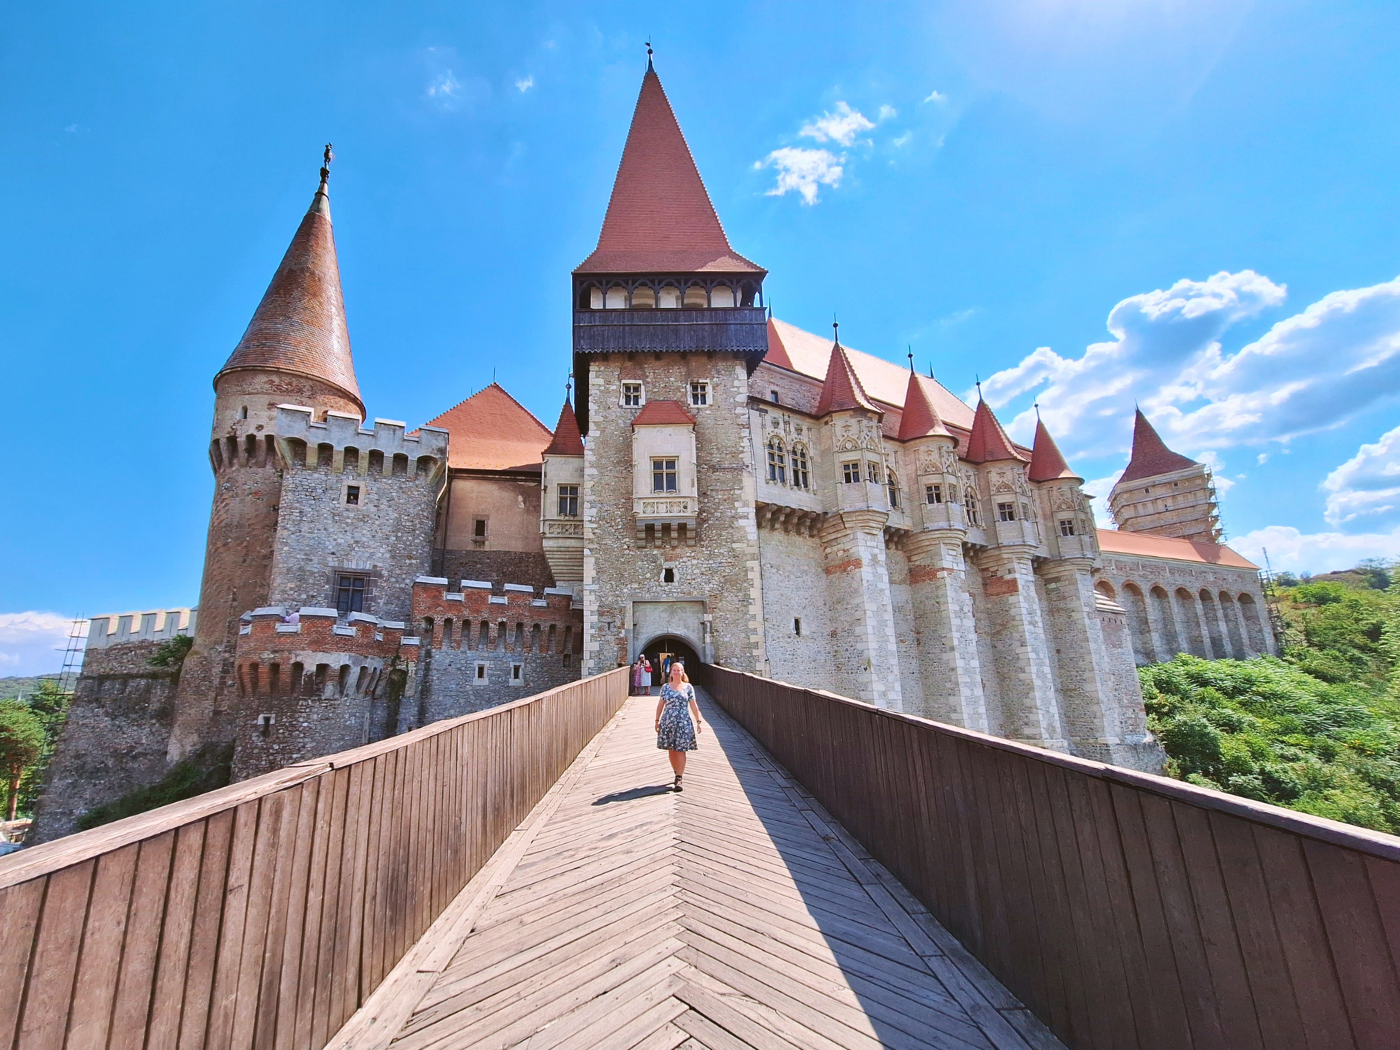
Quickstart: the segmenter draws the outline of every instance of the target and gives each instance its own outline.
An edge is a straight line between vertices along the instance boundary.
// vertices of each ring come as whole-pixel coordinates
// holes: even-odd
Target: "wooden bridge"
[[[700,668],[707,732],[677,795],[650,731],[654,700],[626,698],[626,668],[506,706],[300,765],[0,860],[0,1048],[508,1048],[1016,1048],[1395,1048],[1400,1042],[1400,840],[1157,778],[1061,756],[715,667]]]

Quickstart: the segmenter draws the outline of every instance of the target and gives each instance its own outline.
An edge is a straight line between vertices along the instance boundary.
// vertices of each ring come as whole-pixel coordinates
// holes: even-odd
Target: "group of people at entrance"
[[[646,654],[641,654],[632,666],[631,677],[631,695],[650,695],[653,681],[653,674],[657,667]],[[675,664],[683,664],[681,657],[668,653],[662,653],[657,657],[663,685],[669,679],[671,667]]]

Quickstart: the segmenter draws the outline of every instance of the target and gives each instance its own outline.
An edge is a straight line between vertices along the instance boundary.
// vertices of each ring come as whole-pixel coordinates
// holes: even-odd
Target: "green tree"
[[[10,821],[15,819],[19,798],[21,781],[28,770],[42,755],[48,740],[41,721],[29,707],[15,701],[0,701],[0,773],[4,778],[7,789],[6,812]]]

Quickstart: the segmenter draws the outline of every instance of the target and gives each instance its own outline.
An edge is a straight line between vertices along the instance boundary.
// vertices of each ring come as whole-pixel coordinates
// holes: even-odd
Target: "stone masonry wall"
[[[432,575],[454,581],[469,579],[517,583],[532,586],[537,592],[557,585],[546,556],[540,551],[488,550],[448,550],[435,552]]]
[[[826,689],[833,680],[832,648],[837,642],[838,626],[831,620],[826,591],[820,540],[812,536],[774,529],[760,531],[766,647],[769,676],[795,685]],[[801,635],[795,634],[794,619],[801,620]]]
[[[918,658],[912,589],[910,585],[909,560],[901,549],[887,547],[886,555],[896,647],[899,658],[899,669],[901,681],[901,710],[920,715],[925,709],[923,678]]]
[[[44,842],[76,832],[76,819],[90,809],[157,782],[167,772],[167,753],[179,671],[152,667],[146,661],[155,653],[158,643],[147,641],[93,648],[85,656],[83,672],[77,681],[65,726],[46,774],[30,842]]]

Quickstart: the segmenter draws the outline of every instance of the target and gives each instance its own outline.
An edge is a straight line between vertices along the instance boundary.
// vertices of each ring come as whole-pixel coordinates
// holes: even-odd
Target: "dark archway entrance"
[[[680,659],[688,669],[698,665],[699,659],[691,645],[677,637],[668,635],[654,639],[645,645],[644,650],[653,668],[652,679],[653,686],[659,687],[665,680],[666,669],[665,665],[667,658]]]

